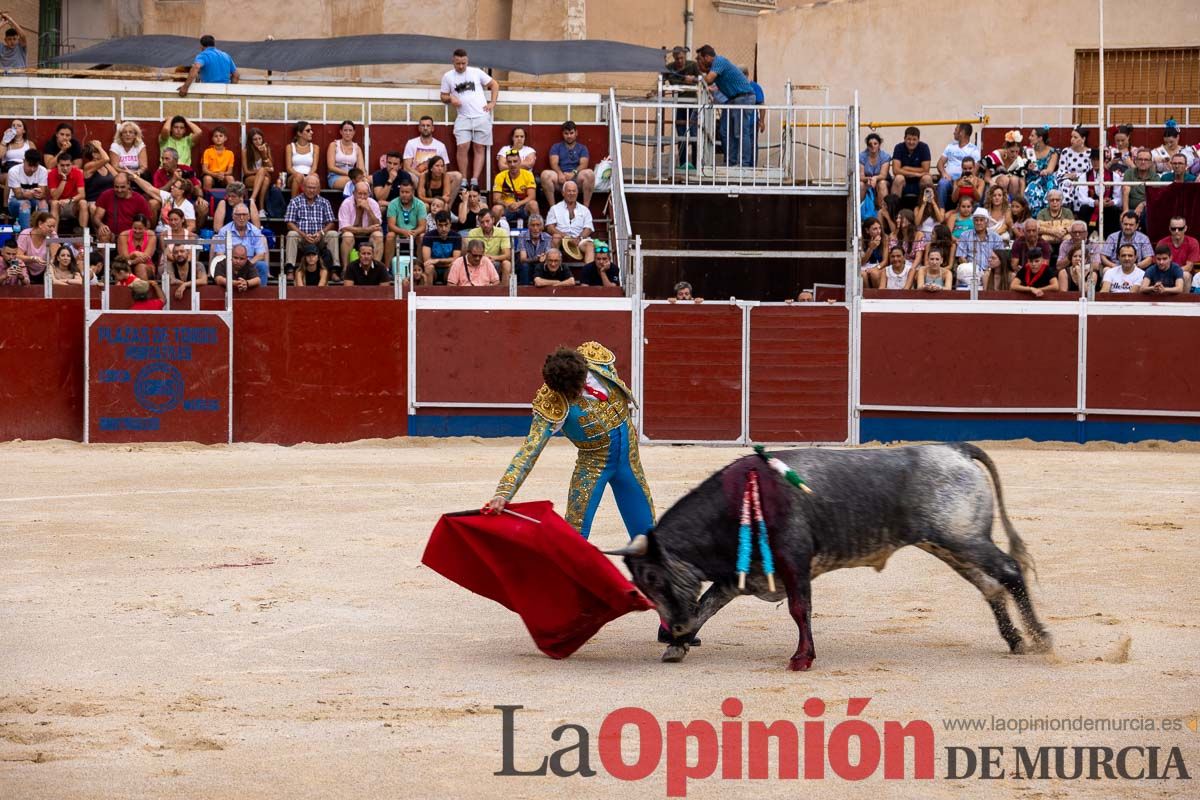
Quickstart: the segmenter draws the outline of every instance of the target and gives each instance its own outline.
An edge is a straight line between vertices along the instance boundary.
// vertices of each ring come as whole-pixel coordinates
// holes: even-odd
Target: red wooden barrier
[[[737,440],[741,435],[742,356],[742,309],[736,306],[712,304],[708,305],[653,305],[646,308],[644,317],[643,426],[645,434],[652,439],[710,440]]]
[[[1200,322],[1196,317],[1094,316],[1088,318],[1087,343],[1087,404],[1088,408],[1198,411],[1200,407],[1194,368],[1188,361],[1181,361],[1181,349],[1195,341]]]
[[[290,299],[284,302],[246,298],[234,304],[234,440],[286,444],[305,442],[346,442],[365,438],[402,436],[407,432],[406,363],[406,303],[393,300]]]
[[[757,441],[814,442],[841,442],[848,437],[849,315],[847,308],[804,305],[788,307],[768,306],[752,308],[750,320],[750,438]]]
[[[864,405],[898,405],[958,407],[1071,408],[1076,407],[1077,317],[1073,315],[862,313],[861,400]]]
[[[62,438],[82,441],[83,415],[84,310],[80,299],[17,299],[0,296],[0,319],[4,320],[0,341],[0,409],[0,440]],[[33,287],[40,294],[43,287]]]
[[[417,401],[425,403],[529,403],[542,382],[541,369],[546,356],[559,346],[572,347],[592,339],[600,342],[616,354],[618,371],[628,383],[631,378],[631,323],[629,311],[531,310],[417,310],[416,369]]]

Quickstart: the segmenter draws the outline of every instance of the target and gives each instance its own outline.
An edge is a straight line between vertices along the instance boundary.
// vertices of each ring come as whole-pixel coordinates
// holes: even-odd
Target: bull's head
[[[611,555],[622,556],[637,588],[656,604],[658,612],[666,623],[671,633],[677,640],[690,641],[697,619],[700,581],[690,567],[662,548],[654,532],[650,530],[647,534],[635,536],[625,548],[604,552]]]

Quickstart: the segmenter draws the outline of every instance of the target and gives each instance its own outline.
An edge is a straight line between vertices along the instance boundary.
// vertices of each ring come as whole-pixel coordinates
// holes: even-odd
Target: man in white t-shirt
[[[1137,250],[1132,244],[1125,244],[1120,247],[1118,254],[1119,265],[1109,269],[1104,273],[1101,292],[1110,293],[1140,293],[1144,271],[1137,266]]]
[[[49,195],[48,182],[48,172],[43,164],[40,152],[31,148],[26,151],[22,162],[10,168],[7,177],[7,185],[9,192],[8,211],[10,216],[17,219],[22,230],[29,228],[31,215],[37,211],[49,210],[47,199]]]
[[[403,152],[403,167],[405,171],[416,176],[419,182],[427,170],[429,160],[439,155],[445,163],[446,170],[445,179],[449,186],[449,196],[456,199],[462,180],[462,173],[450,170],[451,164],[447,149],[443,143],[434,137],[434,119],[427,115],[419,119],[419,136],[408,140]]]
[[[478,188],[484,165],[484,147],[492,145],[492,125],[490,115],[498,100],[499,84],[482,70],[469,66],[467,50],[460,48],[454,51],[452,59],[453,68],[443,75],[440,94],[442,102],[452,105],[458,110],[454,128],[457,145],[457,163],[463,166],[463,174],[471,167],[470,188]],[[490,90],[490,99],[484,99],[484,89]],[[473,164],[469,159],[470,154],[474,157]]]
[[[970,123],[961,123],[954,128],[954,140],[946,146],[937,164],[939,179],[937,187],[938,201],[942,208],[949,209],[954,183],[962,176],[962,160],[969,156],[978,163],[980,159],[980,149],[969,140],[974,129]]]
[[[547,231],[552,235],[552,247],[568,252],[564,246],[568,241],[571,245],[570,250],[577,250],[582,255],[584,264],[591,264],[594,260],[594,249],[592,237],[594,230],[594,221],[589,209],[578,201],[579,189],[575,181],[567,181],[562,188],[564,200],[552,206],[545,219]]]

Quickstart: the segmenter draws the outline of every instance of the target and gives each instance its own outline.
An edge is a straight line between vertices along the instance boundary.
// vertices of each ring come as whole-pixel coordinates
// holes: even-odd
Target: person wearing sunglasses
[[[1179,265],[1185,274],[1185,286],[1190,286],[1197,275],[1200,275],[1200,242],[1194,237],[1187,235],[1188,228],[1186,220],[1182,215],[1170,218],[1168,227],[1169,235],[1161,239],[1156,245],[1169,247],[1170,253],[1170,259],[1172,263]]]

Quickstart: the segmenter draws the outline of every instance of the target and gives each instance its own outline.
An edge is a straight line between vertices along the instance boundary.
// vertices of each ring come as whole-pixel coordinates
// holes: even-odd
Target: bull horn
[[[632,556],[644,556],[648,549],[648,537],[644,534],[639,534],[632,539],[628,545],[623,548],[616,550],[603,550],[602,552],[609,555],[625,557]]]

